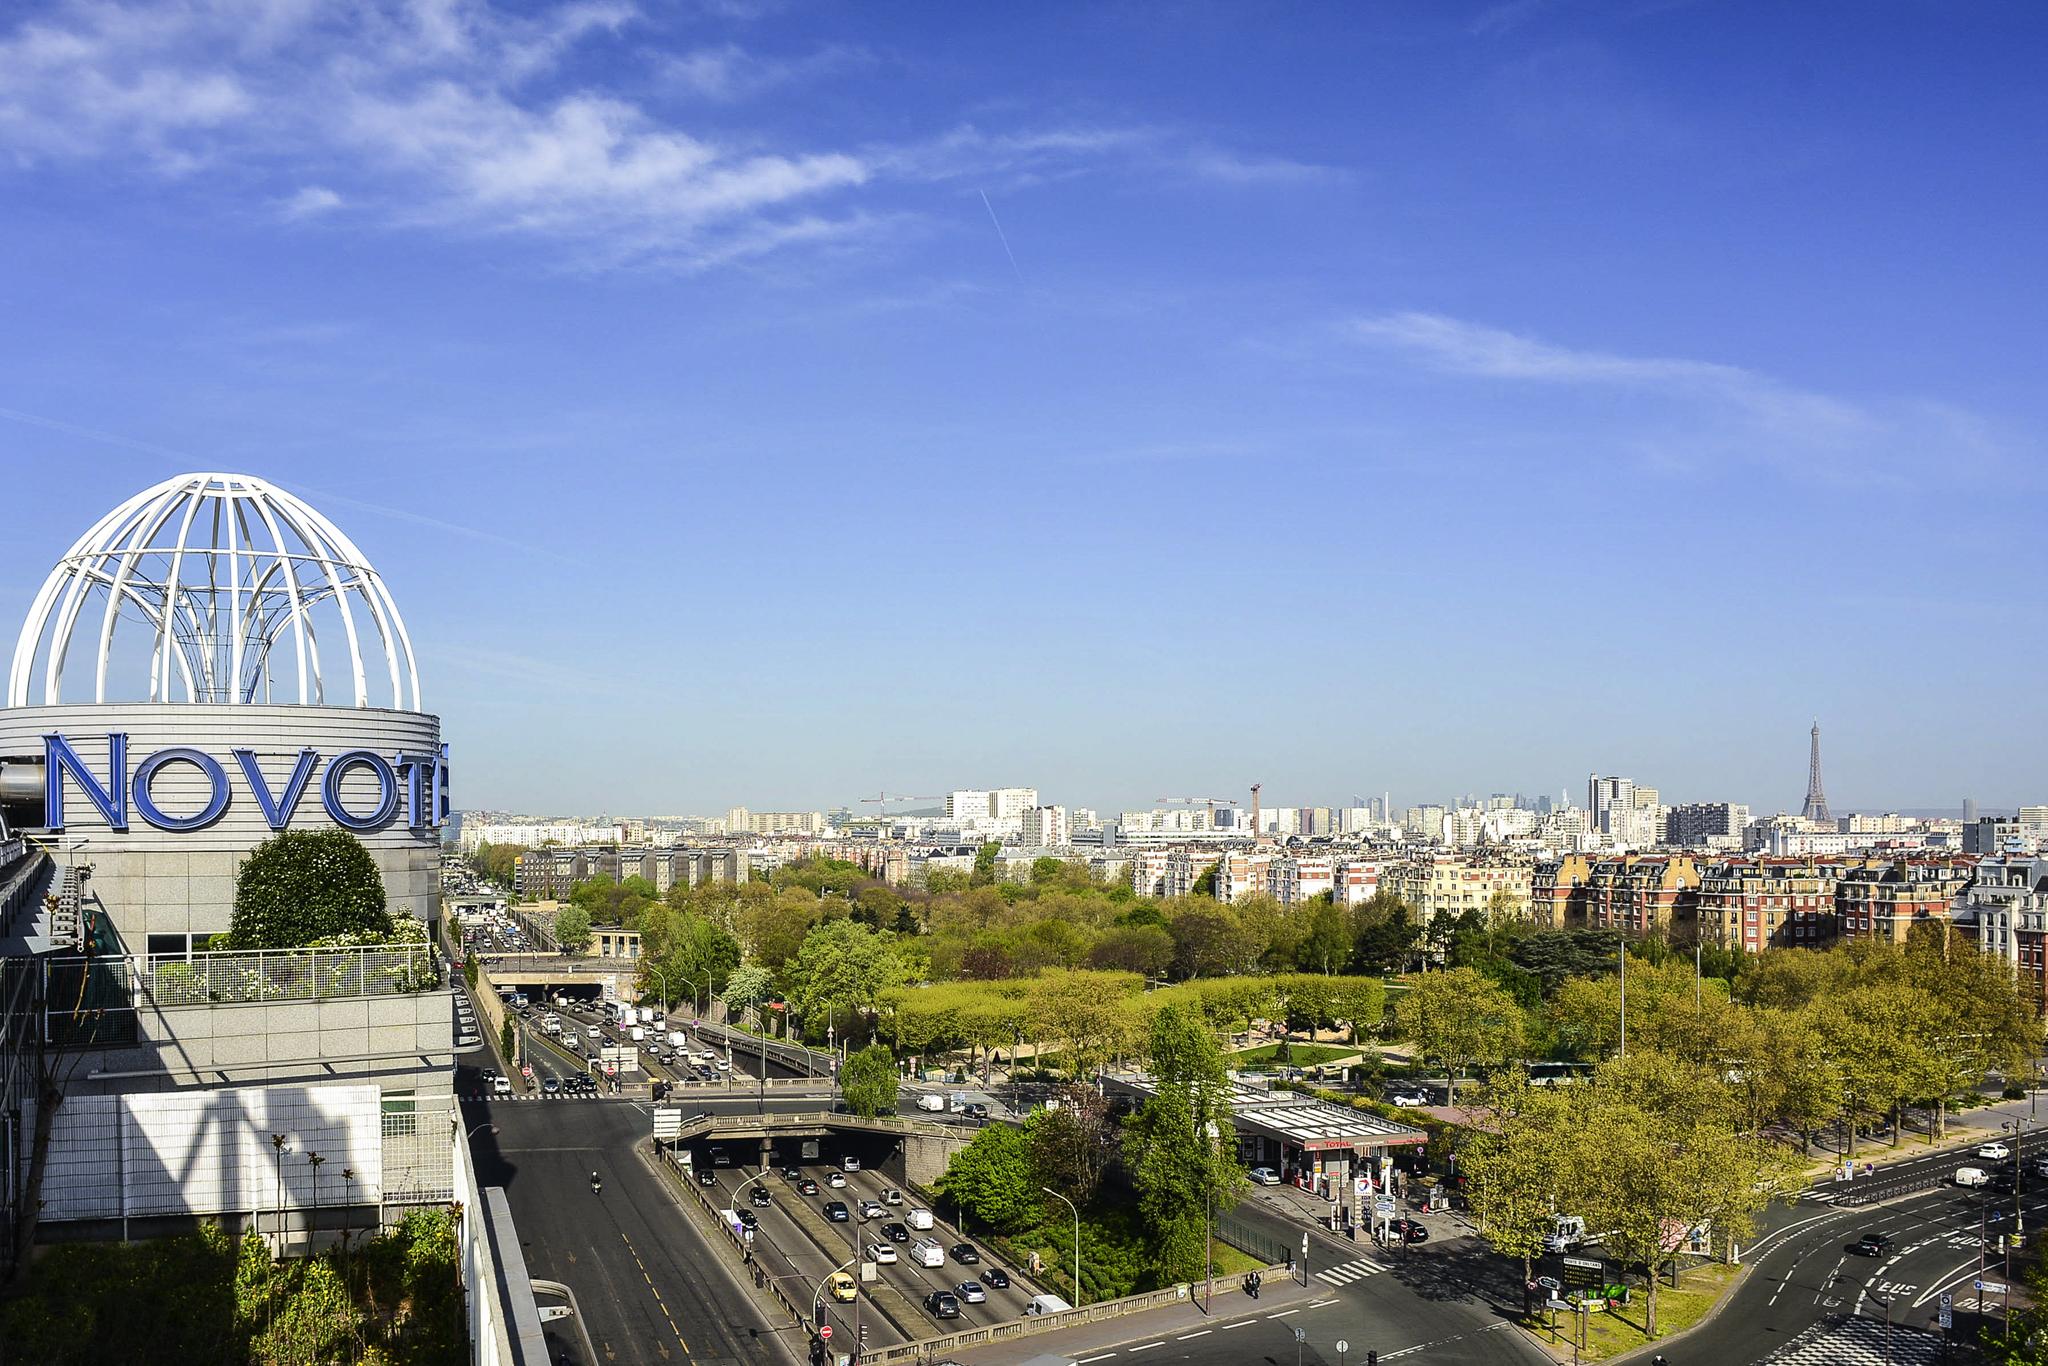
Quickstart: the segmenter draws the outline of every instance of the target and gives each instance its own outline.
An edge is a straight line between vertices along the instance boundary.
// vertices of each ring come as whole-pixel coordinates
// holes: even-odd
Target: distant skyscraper
[[[1810,753],[1809,784],[1802,812],[1803,817],[1811,821],[1827,822],[1832,820],[1823,788],[1820,749],[1820,729],[1816,719],[1810,734]]]
[[[1978,818],[1978,805],[1975,799],[1966,797],[1962,805],[1962,820],[1966,823],[1974,823]]]

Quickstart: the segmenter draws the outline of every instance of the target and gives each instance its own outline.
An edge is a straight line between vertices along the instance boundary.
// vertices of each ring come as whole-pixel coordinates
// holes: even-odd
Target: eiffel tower
[[[1812,821],[1827,822],[1833,819],[1823,790],[1820,751],[1820,729],[1816,720],[1811,731],[1809,782],[1801,817]]]

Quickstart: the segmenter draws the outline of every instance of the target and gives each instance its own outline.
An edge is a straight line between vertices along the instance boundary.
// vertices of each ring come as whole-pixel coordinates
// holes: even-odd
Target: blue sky
[[[300,491],[352,532],[398,593],[458,759],[462,805],[658,812],[824,805],[876,792],[1035,782],[1051,800],[1109,808],[1264,783],[1267,802],[1324,804],[1389,789],[1399,804],[1473,790],[1582,791],[1587,771],[1628,773],[1676,798],[1798,805],[1810,718],[1822,718],[1837,810],[2042,800],[2043,395],[2048,17],[2032,4],[1445,3],[996,6],[196,0],[150,5],[82,1],[8,7],[0,59],[0,620],[17,619],[52,558],[101,509],[181,468],[245,469]]]

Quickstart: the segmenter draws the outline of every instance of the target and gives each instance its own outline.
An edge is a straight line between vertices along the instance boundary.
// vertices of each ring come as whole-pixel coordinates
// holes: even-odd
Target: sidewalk
[[[1255,1301],[1246,1295],[1236,1277],[1217,1279],[1210,1313],[1202,1311],[1203,1283],[1196,1283],[1189,1298],[1182,1303],[1079,1326],[953,1351],[949,1358],[974,1366],[1014,1366],[1052,1352],[1080,1360],[1123,1345],[1185,1340],[1254,1323],[1270,1318],[1283,1318],[1337,1300],[1331,1287],[1312,1281],[1307,1288],[1281,1271],[1268,1272],[1261,1294]]]

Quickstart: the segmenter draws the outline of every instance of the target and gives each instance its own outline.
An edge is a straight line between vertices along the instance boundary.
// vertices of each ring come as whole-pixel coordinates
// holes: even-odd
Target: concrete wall
[[[286,1209],[341,1203],[350,1192],[358,1204],[378,1198],[383,1182],[380,1093],[376,1085],[346,1084],[314,1087],[273,1087],[109,1096],[72,1096],[55,1113],[50,1154],[41,1189],[42,1219],[55,1222],[275,1210],[279,1199],[279,1165],[270,1135],[285,1133],[290,1151],[282,1165]],[[309,1151],[326,1158],[316,1174],[307,1161]],[[341,1177],[344,1168],[355,1172],[352,1184]]]
[[[326,763],[344,750],[368,749],[388,758],[398,753],[433,753],[439,745],[439,720],[431,715],[369,708],[134,704],[74,704],[49,707],[0,708],[0,757],[42,758],[44,733],[62,732],[98,779],[106,780],[109,732],[127,733],[129,771],[156,750],[177,746],[197,748],[216,758],[228,775],[231,797],[223,816],[204,830],[168,833],[145,823],[130,805],[130,829],[114,832],[75,783],[66,780],[65,832],[51,843],[94,870],[86,891],[113,923],[128,952],[144,952],[148,933],[217,933],[230,927],[236,872],[249,850],[274,834],[231,753],[236,747],[254,749],[273,794],[279,797],[303,746],[322,755],[286,826],[299,831],[334,828],[320,801]],[[425,922],[439,918],[439,831],[409,828],[402,813],[382,829],[357,833],[379,866],[390,907]],[[209,784],[192,764],[167,764],[150,788],[159,807],[169,815],[185,815],[203,807]],[[344,804],[353,811],[374,806],[375,779],[359,767],[342,781]]]
[[[313,1082],[341,1077],[375,1081],[382,1089],[438,1096],[452,1094],[454,1045],[453,990],[446,989],[419,993],[339,999],[215,1005],[153,1006],[145,1000],[138,1005],[139,1046],[96,1051],[91,1066],[74,1074],[68,1092],[73,1095],[271,1082]]]

